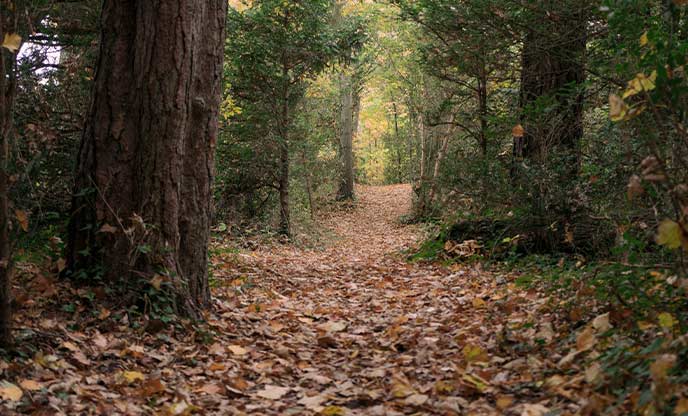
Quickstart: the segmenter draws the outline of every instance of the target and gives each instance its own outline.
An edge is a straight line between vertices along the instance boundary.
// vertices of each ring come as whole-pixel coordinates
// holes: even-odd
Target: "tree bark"
[[[10,211],[11,202],[10,197],[11,180],[10,165],[12,136],[13,130],[14,102],[16,90],[16,53],[8,51],[4,47],[0,47],[0,347],[9,347],[13,346],[12,327],[12,281],[13,271],[11,221],[12,217]],[[18,24],[17,4],[10,8],[6,5],[0,5],[0,36],[16,33]]]
[[[354,199],[354,165],[353,152],[354,118],[355,107],[354,96],[354,87],[352,77],[342,73],[340,77],[341,99],[341,132],[340,137],[341,163],[341,181],[337,199],[343,200],[348,199]]]
[[[279,186],[280,212],[280,234],[289,237],[291,236],[290,205],[289,196],[289,183],[290,177],[288,143],[282,143],[280,146],[280,159],[279,163],[280,167]]]
[[[583,111],[583,94],[581,86],[585,80],[585,67],[587,20],[586,6],[574,2],[562,12],[548,10],[549,1],[541,1],[542,26],[538,31],[531,30],[526,33],[522,54],[521,107],[526,113],[524,122],[525,136],[523,152],[525,157],[542,162],[551,148],[560,147],[574,155],[572,173],[577,172],[578,157],[576,153],[583,133],[582,121]],[[553,98],[556,103],[555,111],[541,114],[533,107],[543,97]]]
[[[430,188],[428,192],[427,202],[430,206],[433,204],[439,185],[438,180],[442,163],[445,159],[449,144],[449,142],[453,134],[456,126],[454,125],[455,116],[453,113],[447,126],[447,132],[441,139],[440,146],[435,159],[432,176]]]
[[[534,237],[534,244],[543,250],[555,250],[560,242],[545,224],[563,224],[567,227],[577,216],[573,215],[576,208],[575,186],[580,164],[579,147],[583,132],[583,115],[587,22],[591,5],[586,1],[555,2],[548,0],[539,0],[531,18],[539,23],[526,31],[522,54],[521,106],[524,135],[514,139],[514,162],[523,161],[532,167],[530,176],[526,177],[518,168],[518,164],[514,164],[515,177],[529,197],[530,220],[539,231]]]
[[[69,271],[75,276],[101,275],[106,282],[138,285],[156,274],[166,275],[174,289],[178,312],[193,315],[210,303],[207,276],[207,250],[210,216],[210,189],[213,173],[213,155],[217,136],[227,1],[221,0],[104,0],[101,18],[101,42],[92,103],[79,151],[68,246]]]

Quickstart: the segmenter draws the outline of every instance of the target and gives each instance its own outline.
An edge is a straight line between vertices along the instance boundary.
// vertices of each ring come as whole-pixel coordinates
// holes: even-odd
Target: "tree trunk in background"
[[[340,76],[341,100],[341,132],[340,136],[341,172],[341,181],[338,193],[338,199],[342,200],[347,199],[354,199],[354,167],[353,148],[354,126],[355,101],[354,94],[354,87],[352,77],[342,73]]]
[[[291,236],[290,206],[289,199],[289,181],[290,176],[288,144],[282,143],[280,146],[280,164],[279,189],[280,211],[280,226],[279,230],[280,234],[289,237]]]
[[[525,135],[515,155],[529,160],[536,165],[543,165],[554,156],[560,157],[564,164],[561,168],[564,173],[559,181],[566,189],[578,174],[579,164],[579,144],[583,134],[583,96],[582,85],[585,80],[585,71],[587,8],[584,2],[570,1],[556,10],[549,10],[551,3],[542,1],[537,20],[541,22],[541,27],[536,31],[530,30],[525,36],[522,59],[521,107],[524,111],[523,124]],[[536,196],[534,203],[538,207],[536,211],[543,212],[541,196]],[[548,111],[542,111],[542,106],[548,106]]]
[[[13,110],[16,85],[14,71],[17,56],[4,48],[0,48],[0,347],[8,347],[12,345],[12,315],[11,304],[12,300],[11,285],[13,271],[10,226],[10,198],[9,193],[11,184],[9,168],[11,138],[13,123]],[[0,36],[16,33],[16,15],[4,6],[0,6]]]
[[[560,244],[565,228],[569,228],[580,216],[574,215],[578,203],[575,197],[575,186],[579,171],[579,147],[583,132],[583,114],[587,21],[589,6],[586,1],[551,2],[546,0],[540,0],[531,18],[539,22],[536,29],[529,29],[525,36],[522,54],[522,68],[521,99],[523,137],[514,139],[514,152],[516,161],[525,160],[529,168],[515,176],[529,199],[531,220],[537,231],[534,243],[543,250],[551,250]]]
[[[488,79],[484,64],[481,68],[481,72],[478,78],[478,98],[479,108],[480,130],[479,134],[480,136],[480,144],[481,154],[483,158],[487,158],[488,146],[488,118],[489,114],[488,101]]]
[[[428,127],[425,122],[425,116],[420,113],[419,120],[420,150],[421,150],[420,159],[420,176],[417,193],[418,195],[417,209],[416,210],[419,217],[423,217],[427,214],[428,204],[428,185],[429,183],[427,170],[429,153]]]
[[[445,159],[449,143],[456,127],[454,123],[455,117],[453,113],[447,126],[447,130],[445,135],[441,137],[441,141],[434,164],[430,188],[428,192],[427,203],[432,206],[439,186],[438,179],[440,175],[440,171],[443,160]]]
[[[214,170],[213,154],[217,137],[227,2],[223,0],[104,0],[101,20],[101,44],[92,102],[79,153],[71,221],[69,227],[68,259],[70,272],[77,277],[100,273],[109,282],[139,285],[156,274],[166,275],[174,287],[179,312],[193,315],[210,303],[207,276],[207,249],[211,209],[210,188]]]

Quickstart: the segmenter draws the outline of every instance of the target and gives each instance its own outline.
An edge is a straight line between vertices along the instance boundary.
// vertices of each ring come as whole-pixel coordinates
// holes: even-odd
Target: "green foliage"
[[[317,188],[322,184],[321,172],[331,169],[330,156],[336,135],[331,128],[336,108],[334,91],[326,91],[317,80],[319,75],[336,60],[350,59],[351,51],[359,47],[363,35],[359,21],[349,21],[337,26],[332,25],[333,9],[331,1],[292,1],[263,0],[252,2],[250,6],[242,10],[229,10],[226,77],[229,84],[227,101],[232,101],[232,116],[226,120],[218,146],[218,176],[216,195],[224,215],[235,213],[251,218],[270,219],[277,200],[275,192],[280,186],[286,162],[302,180],[290,182],[297,191],[305,185],[307,174],[312,187]]]

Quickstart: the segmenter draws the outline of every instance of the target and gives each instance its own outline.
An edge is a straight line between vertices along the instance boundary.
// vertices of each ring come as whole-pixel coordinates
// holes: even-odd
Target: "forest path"
[[[544,363],[534,356],[505,357],[497,342],[508,314],[516,323],[529,315],[518,311],[517,301],[504,302],[509,288],[504,277],[491,275],[477,268],[458,266],[449,268],[427,263],[408,263],[400,252],[417,242],[422,234],[418,226],[400,224],[399,217],[411,209],[411,186],[359,187],[356,208],[331,212],[320,222],[339,236],[323,250],[307,250],[288,245],[275,246],[214,259],[227,286],[215,290],[220,318],[210,322],[225,334],[210,349],[210,354],[228,355],[232,376],[226,382],[236,396],[231,402],[232,412],[251,414],[391,415],[396,414],[519,414],[527,409],[512,392],[533,398],[526,385],[532,381],[529,370],[537,371]],[[532,306],[539,303],[521,297]],[[533,339],[534,332],[523,336]]]

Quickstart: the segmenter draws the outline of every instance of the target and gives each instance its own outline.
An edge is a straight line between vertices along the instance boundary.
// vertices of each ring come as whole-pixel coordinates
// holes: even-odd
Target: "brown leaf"
[[[277,400],[281,398],[285,395],[290,392],[291,388],[272,385],[267,385],[257,393],[257,396],[267,399],[273,400]]]

